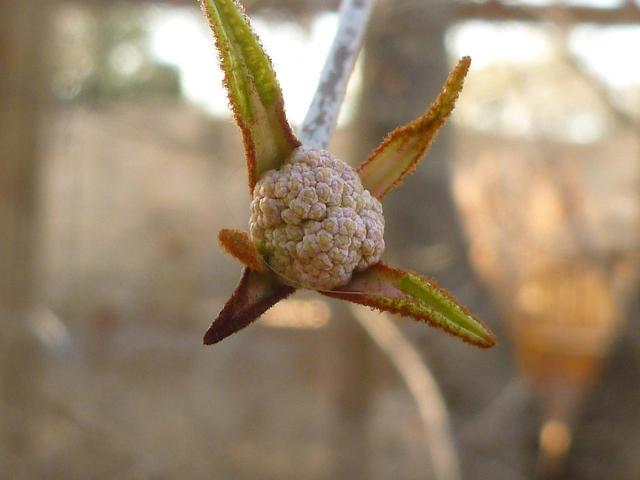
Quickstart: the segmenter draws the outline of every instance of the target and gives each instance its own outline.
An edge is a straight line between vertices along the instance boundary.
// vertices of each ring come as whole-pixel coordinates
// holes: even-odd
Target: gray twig
[[[359,54],[374,0],[343,0],[341,4],[338,29],[322,71],[319,83],[313,99],[297,136],[304,145],[317,147],[322,149],[326,148],[332,132],[337,122],[339,113],[350,77]]]

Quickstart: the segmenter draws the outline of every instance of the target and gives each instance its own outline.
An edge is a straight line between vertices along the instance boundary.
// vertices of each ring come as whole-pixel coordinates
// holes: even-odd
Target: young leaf
[[[417,165],[452,111],[459,94],[462,89],[464,79],[470,66],[471,57],[463,57],[458,64],[450,74],[442,92],[424,115],[406,125],[391,132],[384,141],[358,169],[364,187],[376,198],[381,199],[391,190],[402,183],[403,178],[413,170]]]
[[[224,250],[243,264],[243,265],[261,273],[267,273],[269,270],[258,253],[248,233],[242,230],[230,229],[222,229],[218,235],[219,243]]]
[[[375,265],[362,272],[356,272],[349,283],[341,289],[327,292],[321,291],[324,295],[345,300],[403,316],[409,316],[416,320],[444,330],[466,342],[482,348],[490,348],[497,343],[491,331],[448,293],[435,283],[416,273],[390,267],[382,262]]]
[[[231,297],[227,302],[218,316],[211,325],[205,334],[203,341],[204,345],[212,345],[237,332],[252,323],[267,310],[277,303],[295,292],[296,288],[279,283],[273,273],[263,274],[249,268],[245,268],[239,284]]]
[[[220,56],[220,64],[224,74],[224,85],[228,92],[229,100],[237,123],[242,132],[249,173],[249,185],[251,192],[263,172],[279,167],[290,154],[292,150],[300,145],[286,119],[282,94],[271,63],[258,38],[251,28],[248,19],[239,3],[234,0],[201,0],[201,5],[213,31]]]

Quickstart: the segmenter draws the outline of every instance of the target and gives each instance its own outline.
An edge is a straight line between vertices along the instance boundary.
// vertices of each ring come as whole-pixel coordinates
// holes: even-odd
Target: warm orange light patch
[[[261,318],[262,324],[274,327],[284,327],[293,328],[316,329],[325,326],[330,317],[330,310],[327,304],[321,300],[302,300],[288,299],[277,304],[265,313]]]

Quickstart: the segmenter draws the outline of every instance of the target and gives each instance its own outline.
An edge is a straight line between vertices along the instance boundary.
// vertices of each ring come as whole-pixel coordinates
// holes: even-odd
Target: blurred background
[[[390,131],[423,113],[439,92],[450,68],[462,54],[474,61],[456,111],[415,174],[385,199],[387,262],[434,277],[494,330],[501,344],[484,352],[408,319],[393,319],[435,377],[446,405],[459,470],[440,476],[432,463],[419,399],[347,307],[310,293],[298,293],[249,328],[213,347],[202,347],[201,337],[237,284],[242,267],[217,247],[220,228],[247,228],[249,199],[241,138],[229,114],[210,32],[196,1],[0,0],[0,475],[12,479],[471,479],[640,479],[640,326],[637,282],[640,241],[640,7],[626,0],[507,1],[379,0],[330,150],[356,167]],[[301,124],[337,23],[337,0],[245,0],[244,5],[276,67],[292,125]]]

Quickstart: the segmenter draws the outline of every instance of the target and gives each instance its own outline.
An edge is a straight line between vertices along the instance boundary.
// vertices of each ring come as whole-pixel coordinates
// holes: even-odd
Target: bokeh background
[[[508,1],[379,0],[330,150],[356,167],[391,130],[422,114],[440,91],[448,71],[461,55],[472,55],[473,64],[455,113],[414,175],[385,199],[387,262],[432,276],[496,331],[500,346],[484,352],[408,319],[392,319],[436,379],[446,406],[461,473],[437,478],[430,457],[428,435],[416,399],[384,352],[347,307],[310,293],[298,293],[249,328],[213,347],[203,347],[200,338],[239,280],[241,267],[217,247],[220,228],[247,228],[249,198],[241,138],[229,114],[211,36],[196,1],[0,0],[0,477],[10,479],[436,479],[640,479],[640,328],[637,284],[640,222],[640,7],[625,0]],[[302,121],[337,23],[338,1],[294,0],[248,0],[243,2],[276,67],[293,127]]]

